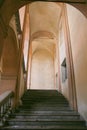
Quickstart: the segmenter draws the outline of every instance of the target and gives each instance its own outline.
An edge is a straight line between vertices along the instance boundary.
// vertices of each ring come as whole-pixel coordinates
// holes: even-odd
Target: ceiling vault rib
[[[43,31],[40,31],[33,33],[31,37],[31,41],[32,41],[38,38],[42,37],[46,37],[50,39],[54,39],[55,37],[55,35],[51,32],[45,31],[41,30]]]

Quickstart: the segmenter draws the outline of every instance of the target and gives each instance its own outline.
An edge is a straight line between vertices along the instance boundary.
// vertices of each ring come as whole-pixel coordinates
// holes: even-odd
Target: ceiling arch
[[[46,31],[44,30],[40,30],[40,31],[33,33],[31,37],[31,41],[35,40],[36,39],[44,37],[43,38],[55,39],[55,35],[51,32]]]
[[[33,41],[32,42],[32,54],[36,52],[35,51],[42,49],[47,50],[52,56],[53,58],[55,54],[55,51],[56,41],[55,41],[52,39],[47,38],[47,39],[42,38],[40,39],[40,38]]]
[[[45,55],[45,52],[49,54],[49,55],[54,61],[54,56],[48,49],[42,48],[43,49],[40,48],[39,50],[39,48],[33,52],[32,56],[33,56],[37,53],[41,51],[43,51]]]
[[[0,3],[0,35],[1,33],[0,38],[0,40],[3,41],[3,38],[4,40],[5,36],[7,33],[5,34],[5,30],[7,32],[7,29],[9,25],[9,21],[10,21],[13,15],[17,10],[23,6],[32,2],[32,0],[2,0],[4,1]],[[47,1],[56,2],[65,2],[70,4],[80,10],[84,15],[85,16],[87,17],[87,3],[86,5],[87,1],[87,0],[43,0],[47,2]],[[3,46],[3,43],[1,44],[0,45],[0,60],[1,58]],[[3,27],[1,24],[3,21]]]
[[[15,12],[20,8],[27,4],[32,3],[32,0],[16,0],[18,1],[14,0],[3,0],[3,5],[1,1],[0,13],[1,12],[0,14],[5,25],[6,26],[10,25],[9,24],[9,22]],[[50,2],[61,2],[68,3],[80,10],[87,18],[87,3],[86,5],[87,1],[85,0],[68,0],[70,1],[66,0],[55,0],[57,1],[51,0],[53,1],[49,0],[49,1],[47,0],[43,0],[47,2],[48,1],[48,2],[52,1]],[[2,29],[1,31],[3,31]],[[34,3],[34,0],[33,1]]]
[[[43,30],[48,32],[52,32],[55,36],[58,35],[58,26],[61,12],[61,8],[60,5],[58,5],[53,2],[42,2],[38,1],[40,2],[35,2],[29,5],[30,21],[31,31],[30,29],[31,34],[32,36],[32,34],[41,30]]]
[[[32,3],[32,0],[16,0],[18,1],[14,0],[3,0],[3,5],[1,1],[1,3],[0,12],[2,13],[0,13],[3,18],[4,21],[6,25],[8,25],[11,18],[16,11],[23,6],[27,4]],[[49,1],[54,2],[65,2],[71,4],[73,5],[71,6],[74,6],[78,9],[87,17],[87,3],[86,5],[87,1],[85,0],[68,0],[70,1],[66,0],[57,0],[53,1],[55,0],[48,0],[50,1],[47,0],[43,0],[47,2],[48,1],[49,3]],[[80,6],[79,4],[80,2]],[[34,0],[33,1],[34,3]]]
[[[53,58],[55,54],[55,47],[58,36],[59,28],[59,22],[61,14],[61,8],[62,4],[57,5],[56,3],[52,2],[44,2],[38,1],[40,2],[35,2],[29,5],[29,10],[30,18],[29,16],[30,22],[30,32],[32,47],[32,52],[33,54],[39,50],[43,50],[43,49],[48,51]]]

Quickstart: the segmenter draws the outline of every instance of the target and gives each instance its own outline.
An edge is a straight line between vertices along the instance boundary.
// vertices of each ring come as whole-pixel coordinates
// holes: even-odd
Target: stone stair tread
[[[39,120],[45,119],[43,120],[47,119],[51,119],[50,118],[54,120],[61,119],[62,119],[62,120],[67,118],[67,120],[73,119],[71,120],[78,119],[79,119],[79,116],[66,116],[68,117],[60,116],[43,116],[45,117],[41,116],[15,116],[16,119],[20,119],[24,118],[25,119],[30,119],[28,120],[33,119],[31,120],[35,119],[34,120],[39,118]],[[15,117],[11,118],[12,119]]]
[[[40,105],[24,105],[19,108],[21,109],[25,107],[28,108],[26,107],[31,108],[29,107],[35,108],[39,108],[37,107],[42,108],[58,108],[65,109],[69,109],[70,111],[70,107],[68,105],[64,106],[66,105],[62,106],[64,105],[61,106],[59,105],[55,107],[54,105],[50,106],[42,105],[38,106]]]
[[[39,104],[35,103],[37,104],[29,104],[31,105],[27,104],[24,104],[24,106],[28,107],[26,106],[31,107],[39,107],[37,106],[42,107],[68,107],[68,104],[56,104],[58,105],[54,104]]]
[[[79,126],[85,126],[85,122],[83,121],[64,121],[60,120],[62,121],[24,121],[26,122],[22,121],[14,121],[16,122],[12,121],[14,122],[8,121],[10,122],[6,124],[11,126],[12,125],[18,125],[22,126],[20,125],[24,126],[29,125],[33,125],[31,126],[38,125],[36,126],[40,125],[43,126],[41,125],[46,126],[54,126],[52,125],[56,126],[60,125],[61,126],[72,126],[70,125],[75,126],[81,127]]]
[[[18,108],[10,117],[6,122],[5,125],[9,125],[2,128],[0,129],[3,130],[87,130],[86,124],[83,118],[75,111],[70,108],[69,104],[65,97],[62,94],[55,90],[28,90],[23,96],[21,99],[22,101],[22,105],[18,107]]]
[[[49,100],[55,101],[53,100],[58,101],[66,101],[67,103],[67,100],[63,97],[60,96],[56,97],[58,96],[54,97],[50,97],[50,96],[48,97],[44,96],[46,97],[36,96],[36,99],[35,96],[29,96],[31,97],[28,96],[26,97],[21,98],[21,100],[26,101],[31,101],[31,99],[34,100],[46,100],[44,101],[48,100],[51,101]]]
[[[1,130],[7,130],[5,129],[12,130],[16,130],[14,129],[19,130],[87,130],[87,128],[85,127],[83,127],[79,126],[81,127],[74,126],[70,125],[72,126],[58,126],[60,125],[56,126],[55,125],[51,126],[42,126],[44,125],[39,126],[41,125],[37,126],[38,125],[34,126],[31,125],[27,126],[27,124],[25,128],[25,126],[20,126],[16,125],[14,126],[10,126],[2,128]]]
[[[22,102],[24,105],[28,104],[26,105],[31,104],[37,104],[35,103],[41,104],[39,103],[44,104],[58,104],[56,105],[61,104],[61,105],[64,104],[68,105],[70,104],[66,101],[62,100],[54,100],[50,101],[44,100],[43,102],[40,98],[40,100],[24,100],[26,101],[22,100]]]
[[[50,118],[55,117],[56,118],[57,117],[61,117],[59,116],[63,117],[64,116],[65,117],[70,117],[71,116],[76,117],[74,116],[79,117],[80,117],[80,115],[71,113],[71,114],[64,113],[63,115],[62,113],[56,114],[57,113],[53,114],[47,113],[37,114],[29,113],[31,114],[27,113],[17,113],[10,116],[26,116],[30,117],[30,116],[35,117],[39,116],[37,117],[52,117]]]
[[[26,107],[22,107],[21,111],[22,110],[26,110],[27,112],[30,111],[31,113],[32,109],[34,111],[52,111],[54,108],[54,111],[60,110],[64,110],[62,111],[66,110],[69,111],[69,108],[65,107],[67,108],[55,107],[50,107],[49,108],[47,107],[48,108],[44,107],[39,108],[39,107],[34,108],[30,107],[31,108]]]
[[[57,113],[55,114],[63,113],[64,114],[65,113],[76,114],[78,113],[70,109],[68,110],[59,110],[61,109],[53,111],[51,110],[52,111],[41,110],[37,111],[39,110],[31,110],[31,111],[27,109],[20,109],[20,113],[45,113],[43,114],[47,113],[51,113],[49,114],[55,113],[53,114]]]
[[[32,119],[27,118],[29,119],[22,118],[24,119],[16,119],[18,118],[14,119],[9,119],[10,122],[17,122],[15,121],[23,122],[27,122],[25,121],[30,122],[43,122],[41,121],[47,122],[45,121],[52,122],[56,122],[54,121],[59,122],[63,122],[61,121],[65,122],[69,121],[70,122],[84,122],[84,120],[80,119],[73,119],[75,118],[71,119],[68,119],[67,117],[63,119],[55,118],[56,117],[52,118],[44,118],[46,119],[40,118],[35,118],[37,119],[33,118],[34,119],[30,118]]]

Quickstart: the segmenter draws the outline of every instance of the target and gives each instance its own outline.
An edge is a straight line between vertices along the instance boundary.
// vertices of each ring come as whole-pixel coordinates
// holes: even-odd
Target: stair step
[[[32,99],[30,98],[35,99],[50,99],[48,100],[52,99],[55,100],[56,99],[63,100],[67,100],[64,96],[60,95],[55,95],[57,96],[52,95],[54,96],[50,95],[44,95],[40,94],[42,95],[38,94],[36,95],[26,95],[21,98],[22,100],[25,99]]]
[[[81,116],[75,111],[73,111],[70,107],[68,102],[61,93],[57,93],[59,92],[55,90],[30,90],[26,92],[22,98],[22,104],[18,109],[18,111],[15,111],[15,113],[11,115],[7,122],[6,121],[5,125],[9,125],[0,129],[1,130],[87,130],[87,128],[85,122]]]
[[[72,112],[62,111],[57,112],[59,111],[33,111],[29,112],[31,111],[28,112],[24,111],[20,111],[20,113],[14,113],[13,116],[15,115],[16,116],[24,115],[25,116],[32,116],[30,115],[35,116],[80,116],[80,115],[76,113],[71,111]]]
[[[69,106],[69,104],[65,102],[44,102],[46,101],[42,102],[36,101],[37,102],[32,101],[28,102],[24,101],[26,102],[22,102],[22,105],[28,105],[26,106],[34,105],[38,105],[42,106],[40,105],[48,106],[52,105],[51,106],[55,105],[54,106],[56,105],[57,106]]]
[[[53,98],[49,97],[45,98],[37,97],[39,98],[35,97],[37,98],[25,97],[27,98],[20,99],[25,102],[26,100],[26,102],[33,101],[42,101],[47,102],[45,101],[50,102],[48,101],[53,102],[64,102],[68,103],[66,99],[62,98],[58,98],[57,96],[57,98]]]
[[[51,111],[53,110],[48,111],[50,110],[46,111],[47,110],[38,110],[40,111],[36,110],[32,110],[24,109],[21,107],[17,109],[21,112],[26,112],[24,113],[29,112],[27,113],[33,112],[38,113],[36,112],[43,113],[56,113],[54,114],[59,113],[70,113],[75,114],[73,113],[77,114],[77,112],[72,110],[73,109],[65,110],[63,107],[63,109],[59,107],[59,109],[54,111],[55,110]]]
[[[40,126],[33,126],[29,125],[28,127],[27,124],[25,128],[25,126],[20,126],[14,125],[16,126],[10,126],[2,128],[1,130],[87,130],[87,128],[85,127],[83,127],[79,126],[81,127],[74,126],[70,125],[72,126],[61,126],[57,125],[59,126],[53,126],[55,125],[51,126],[42,126],[44,125]]]
[[[62,94],[56,93],[57,94],[53,93],[55,94],[49,93],[50,94],[44,93],[25,93],[25,96],[24,94],[22,98],[27,97],[28,96],[33,98],[35,95],[36,97],[40,96],[45,98],[46,97],[51,97],[55,98],[56,97],[60,97],[65,98]]]
[[[30,100],[32,101],[22,101],[23,106],[25,104],[38,104],[36,103],[41,104],[49,104],[47,105],[54,104],[56,105],[61,104],[61,105],[64,104],[68,105],[70,104],[64,101],[36,101]]]
[[[61,102],[68,103],[66,100],[62,99],[46,99],[46,101],[43,97],[43,99],[37,98],[39,99],[35,99],[29,98],[31,99],[26,98],[28,99],[22,99],[23,102],[33,102],[33,101],[37,102],[35,101],[39,102],[43,101],[44,102],[49,102],[47,103],[52,102],[56,103]]]
[[[16,119],[18,118],[12,119],[7,120],[10,122],[43,122],[41,121],[46,122],[46,121],[49,122],[56,122],[54,121],[61,122],[68,122],[66,121],[72,122],[76,122],[74,121],[79,122],[84,122],[85,124],[84,120],[80,119],[75,119],[73,116],[71,120],[70,116],[68,119],[68,117],[62,118],[64,117],[60,118],[62,117],[58,118],[59,117],[54,117],[50,116],[50,117],[45,116],[44,118],[36,116],[35,118],[35,116],[33,117],[24,118],[21,116],[23,118],[20,118]]]
[[[15,118],[14,117],[17,119],[24,119],[22,118],[27,119],[41,119],[39,120],[46,119],[55,119],[53,120],[58,119],[74,119],[72,120],[76,119],[80,119],[82,118],[78,115],[26,115],[28,114],[24,115],[23,114],[21,115],[14,115],[10,117],[13,118],[11,117]]]
[[[15,115],[57,115],[55,116],[60,115],[74,115],[72,116],[76,115],[74,116],[78,115],[80,114],[78,114],[74,111],[70,110],[66,111],[64,110],[50,111],[44,111],[46,110],[42,111],[37,111],[39,110],[35,111],[32,110],[30,112],[28,109],[24,110],[25,109],[21,110],[20,109],[20,113],[15,113]]]
[[[42,101],[44,102],[35,101],[35,102],[31,100],[32,101],[27,101],[21,102],[24,104],[22,105],[27,104],[27,106],[29,102],[29,106],[31,104],[35,104],[44,105],[42,104],[47,105],[69,105],[69,103],[64,101],[60,102],[62,101],[56,101],[58,102],[52,101]]]
[[[53,121],[54,120],[50,121],[49,120],[43,121],[39,120],[41,121],[36,120],[38,121],[34,120],[36,121],[32,120],[34,121],[29,121],[25,119],[26,120],[21,120],[17,121],[19,120],[15,120],[11,121],[11,119],[8,124],[11,125],[21,125],[19,126],[23,125],[22,126],[26,125],[24,126],[29,125],[33,125],[31,126],[37,125],[41,125],[46,126],[51,125],[49,126],[53,125],[57,126],[55,125],[61,125],[65,126],[69,125],[76,126],[84,126],[85,124],[85,122],[84,121],[76,120],[67,120],[69,121],[65,120],[61,120]]]
[[[32,94],[30,95],[35,94],[48,95],[59,95],[60,93],[60,95],[62,94],[57,91],[58,90],[27,90],[24,95],[29,94],[29,95]]]
[[[53,107],[57,108],[61,107],[61,108],[65,107],[64,108],[69,106],[66,104],[56,104],[58,105],[54,104],[24,104],[23,107],[27,107],[31,108],[29,107],[35,108],[33,107],[37,108],[40,107],[38,108],[45,107],[43,108],[48,108],[52,107],[53,109]],[[70,109],[70,108],[69,107],[69,109]]]
[[[23,106],[19,109],[22,110],[26,110],[31,111],[29,110],[38,111],[36,110],[41,111],[49,111],[54,110],[52,111],[63,110],[70,110],[70,108],[66,107],[29,107]]]
[[[65,97],[61,95],[55,95],[57,96],[52,95],[54,96],[50,95],[44,95],[40,94],[42,95],[38,94],[36,95],[26,95],[21,98],[22,99],[28,99],[26,98],[31,99],[29,98],[35,99],[36,96],[36,99],[40,99],[38,98],[44,99],[42,98],[47,99],[62,99],[66,100],[66,98]]]

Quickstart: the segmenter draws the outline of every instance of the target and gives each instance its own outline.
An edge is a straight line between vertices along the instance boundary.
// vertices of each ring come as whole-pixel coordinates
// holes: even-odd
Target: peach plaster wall
[[[67,10],[68,18],[70,33],[71,43],[73,58],[74,67],[75,77],[76,86],[77,98],[78,110],[83,117],[87,120],[87,20],[85,16],[82,15],[80,11],[73,7],[69,5],[67,5]]]

